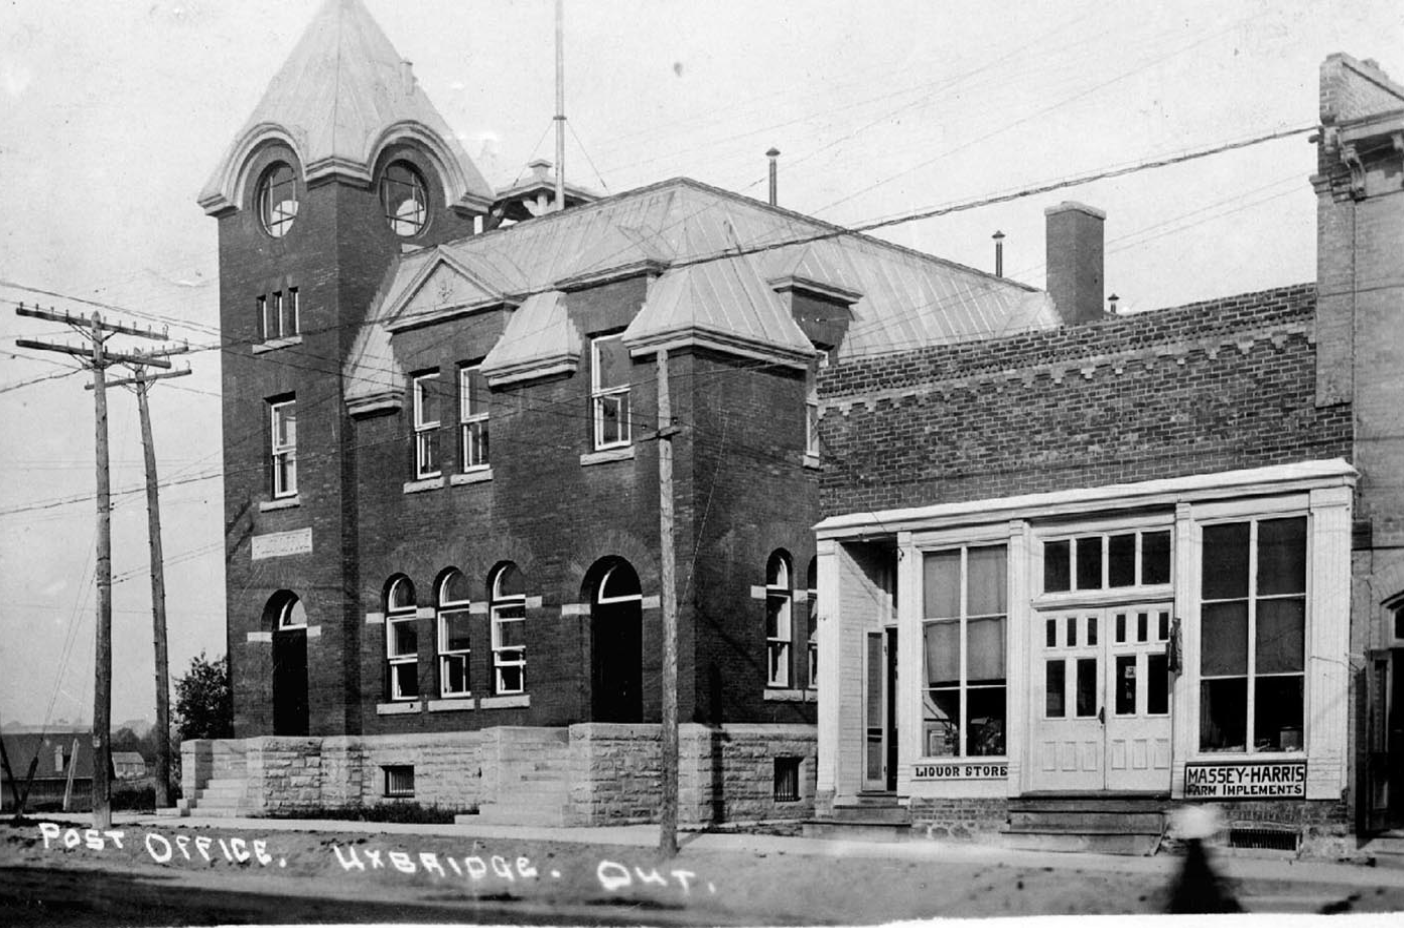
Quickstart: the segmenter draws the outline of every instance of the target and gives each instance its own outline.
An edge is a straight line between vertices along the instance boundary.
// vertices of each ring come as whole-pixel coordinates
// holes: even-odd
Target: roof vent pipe
[[[1005,235],[998,229],[992,236],[995,243],[995,268],[994,273],[996,277],[1003,277],[1003,242]]]
[[[1108,298],[1109,306],[1109,310],[1112,315],[1116,315],[1118,311],[1119,297],[1117,294],[1113,293]]]
[[[778,205],[778,169],[777,160],[780,153],[778,149],[773,147],[766,152],[769,162],[769,204],[773,206]]]
[[[416,86],[416,80],[412,68],[412,62],[407,59],[403,59],[400,63],[400,74],[404,95],[409,96],[413,94]]]

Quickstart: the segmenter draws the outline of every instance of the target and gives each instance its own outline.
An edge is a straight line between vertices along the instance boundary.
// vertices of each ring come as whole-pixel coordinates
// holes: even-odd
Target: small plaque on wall
[[[1248,799],[1305,798],[1306,761],[1280,763],[1269,762],[1247,763],[1188,763],[1185,768],[1185,797],[1203,799]]]
[[[252,537],[251,550],[251,559],[257,560],[312,552],[312,529],[308,527],[293,531],[256,535]]]

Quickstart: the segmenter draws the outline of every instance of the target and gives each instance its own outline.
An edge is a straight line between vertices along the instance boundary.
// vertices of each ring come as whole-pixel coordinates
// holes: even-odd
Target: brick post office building
[[[842,356],[819,376],[821,438],[845,469],[823,472],[818,533],[820,628],[819,808],[836,822],[893,819],[942,835],[986,835],[1029,846],[1151,850],[1160,840],[1167,808],[1188,799],[1218,803],[1234,844],[1348,852],[1351,832],[1399,825],[1404,811],[1404,447],[1404,91],[1371,63],[1335,55],[1323,64],[1318,173],[1311,180],[1319,201],[1318,278],[1312,283],[1120,318],[1103,312],[1102,213],[1073,202],[1048,209],[1049,286],[1064,323],[1046,331],[891,353]]]
[[[593,822],[651,818],[657,805],[661,645],[657,412],[660,355],[666,348],[673,420],[675,537],[678,567],[682,819],[809,815],[813,802],[816,694],[814,523],[819,519],[813,372],[835,350],[884,351],[913,338],[971,338],[1053,324],[1046,293],[839,229],[790,211],[683,179],[601,199],[569,186],[564,211],[545,211],[552,185],[542,175],[499,194],[489,187],[359,0],[328,0],[217,167],[199,202],[219,222],[228,624],[236,739],[186,745],[185,784],[197,807],[237,806],[251,811],[417,799],[519,820]]]

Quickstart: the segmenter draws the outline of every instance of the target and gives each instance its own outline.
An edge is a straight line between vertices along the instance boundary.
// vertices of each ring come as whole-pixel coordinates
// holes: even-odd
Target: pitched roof
[[[850,324],[838,354],[841,358],[1058,326],[1059,319],[1046,292],[836,226],[688,179],[674,179],[560,212],[402,257],[390,271],[382,295],[368,307],[365,325],[345,366],[347,401],[363,395],[387,375],[388,325],[405,312],[420,314],[448,308],[433,288],[420,287],[417,298],[403,299],[435,254],[449,256],[508,303],[644,269],[660,274],[627,339],[656,341],[685,326],[739,337],[775,357],[790,358],[808,343],[772,291],[773,281],[804,280],[852,298]]]
[[[435,160],[448,204],[485,213],[495,194],[414,78],[409,67],[359,0],[326,0],[219,163],[197,199],[208,213],[219,213],[241,203],[244,163],[258,145],[274,138],[287,144],[297,153],[307,182],[331,175],[344,175],[369,183],[377,156],[388,144],[409,139],[420,144]]]
[[[92,774],[92,738],[86,733],[69,732],[45,734],[36,732],[22,733],[12,733],[2,735],[6,752],[17,779],[22,783],[27,776],[31,760],[37,756],[38,762],[35,772],[35,779],[53,779],[67,776],[67,769],[60,769],[55,763],[56,748],[62,756],[71,760],[74,741],[78,742],[75,777],[88,779]],[[0,778],[9,779],[4,770],[0,767]]]

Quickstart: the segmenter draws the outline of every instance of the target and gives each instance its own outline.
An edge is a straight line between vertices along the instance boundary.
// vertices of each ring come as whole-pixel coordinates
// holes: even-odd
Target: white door
[[[1033,648],[1033,704],[1031,789],[1061,791],[1167,791],[1170,785],[1170,740],[1169,683],[1166,650],[1172,613],[1168,604],[1101,609],[1069,610],[1036,614]]]
[[[1031,726],[1033,758],[1032,788],[1036,790],[1080,791],[1104,789],[1103,755],[1104,751],[1103,723],[1098,717],[1103,704],[1104,672],[1101,614],[1097,609],[1038,614],[1034,634],[1033,705],[1035,724]]]
[[[1170,695],[1167,652],[1171,623],[1171,609],[1168,603],[1107,610],[1106,619],[1108,626],[1106,704],[1106,790],[1141,791],[1164,791],[1170,788]]]

